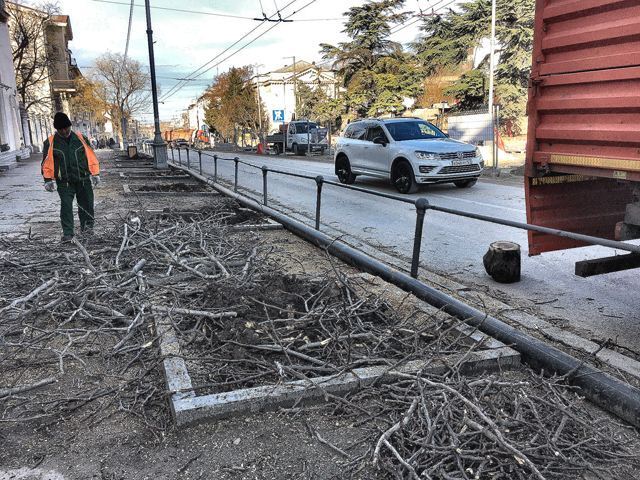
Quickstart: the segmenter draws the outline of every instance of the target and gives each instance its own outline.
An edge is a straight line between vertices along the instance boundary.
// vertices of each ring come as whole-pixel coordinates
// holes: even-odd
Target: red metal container
[[[640,182],[640,0],[537,0],[532,72],[530,81],[528,110],[529,120],[525,183],[528,222],[606,238],[615,238],[615,224],[623,220],[626,205],[631,202],[633,182]],[[530,232],[528,253],[533,254],[583,245],[575,242]]]

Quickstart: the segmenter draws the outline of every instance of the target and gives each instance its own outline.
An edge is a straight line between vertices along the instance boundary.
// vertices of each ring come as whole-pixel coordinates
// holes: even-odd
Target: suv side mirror
[[[374,144],[382,145],[383,147],[387,145],[387,142],[385,138],[379,136],[374,138],[373,141]]]

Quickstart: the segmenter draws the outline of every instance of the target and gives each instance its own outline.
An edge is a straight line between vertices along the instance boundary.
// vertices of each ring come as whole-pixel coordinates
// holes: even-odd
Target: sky
[[[214,67],[183,88],[159,105],[161,120],[170,120],[179,116],[206,88],[217,73],[225,71],[233,66],[258,65],[261,74],[293,63],[291,58],[320,62],[319,43],[335,44],[347,38],[342,32],[344,18],[342,14],[351,7],[362,4],[363,0],[152,0],[151,6],[195,11],[199,13],[169,11],[158,8],[151,9],[157,79],[161,95],[169,91],[177,82],[217,56],[216,60],[208,65]],[[69,46],[83,74],[89,76],[96,57],[106,52],[124,53],[129,15],[129,0],[58,0],[62,14],[69,15],[74,37]],[[143,0],[135,0],[129,50],[129,56],[139,61],[147,68],[149,63],[147,44],[145,11]],[[459,0],[407,0],[405,9],[413,12],[437,10]],[[411,19],[406,26],[391,37],[394,41],[411,42],[418,34],[418,23],[411,25]],[[276,6],[284,17],[291,15],[292,23],[256,22],[253,18],[262,16],[263,9],[268,17],[276,13]],[[230,58],[224,59],[248,41],[264,33],[259,39]],[[255,27],[254,32],[221,56],[223,51]],[[151,109],[139,118],[150,123],[153,117]],[[238,16],[247,18],[231,18],[211,14]]]

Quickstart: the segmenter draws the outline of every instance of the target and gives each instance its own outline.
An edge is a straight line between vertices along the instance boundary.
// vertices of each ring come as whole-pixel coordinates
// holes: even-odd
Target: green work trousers
[[[61,223],[64,235],[74,235],[73,203],[74,197],[77,199],[79,219],[82,231],[88,228],[93,228],[94,224],[94,196],[90,177],[76,182],[58,182],[57,189],[61,202],[60,215]]]

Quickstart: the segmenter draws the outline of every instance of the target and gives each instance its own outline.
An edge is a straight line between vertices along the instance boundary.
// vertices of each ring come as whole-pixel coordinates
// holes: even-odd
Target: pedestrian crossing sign
[[[284,122],[284,116],[285,118],[284,111],[285,110],[272,110],[272,117],[274,122]]]

